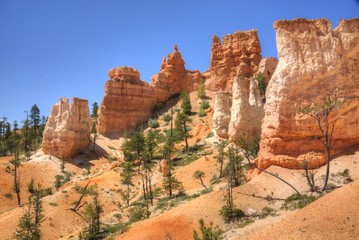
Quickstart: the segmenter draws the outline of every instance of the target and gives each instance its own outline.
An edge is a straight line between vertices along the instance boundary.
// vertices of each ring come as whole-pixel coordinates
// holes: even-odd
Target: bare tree
[[[208,189],[205,185],[203,181],[204,176],[205,178],[205,173],[202,171],[198,170],[194,172],[193,177],[195,179],[199,179],[202,186],[208,191]]]
[[[331,114],[343,101],[335,97],[327,97],[326,101],[319,103],[313,103],[302,107],[298,110],[301,114],[308,115],[316,120],[319,129],[322,135],[323,139],[323,144],[325,149],[326,171],[325,179],[323,187],[322,186],[322,191],[326,190],[330,172],[331,146],[334,130],[336,120],[330,120]]]

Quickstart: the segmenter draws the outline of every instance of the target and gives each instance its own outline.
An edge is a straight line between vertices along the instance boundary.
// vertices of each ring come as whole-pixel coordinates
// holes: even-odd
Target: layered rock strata
[[[211,52],[210,67],[206,74],[207,78],[206,83],[206,88],[213,91],[222,90],[231,92],[232,90],[233,81],[237,75],[241,75],[244,77],[249,78],[258,71],[258,66],[261,60],[261,48],[256,29],[247,31],[240,31],[233,34],[229,34],[223,37],[222,44],[218,36],[213,37]]]
[[[64,158],[66,159],[71,158],[87,147],[90,142],[90,130],[91,122],[88,104],[87,100],[77,98],[73,98],[71,103],[69,103],[68,99],[64,98],[54,105],[45,127],[43,138],[42,148],[44,153],[47,154],[53,155],[59,158]]]
[[[341,20],[338,26],[333,31],[330,21],[323,19],[314,20],[296,19],[288,21],[282,20],[274,22],[279,60],[276,70],[268,86],[266,96],[265,116],[263,122],[260,149],[259,166],[265,168],[271,165],[277,165],[290,168],[299,168],[301,160],[305,159],[309,161],[311,167],[316,167],[325,163],[321,154],[324,148],[321,134],[316,121],[312,117],[300,115],[297,110],[304,104],[320,103],[330,96],[344,99],[344,103],[330,115],[329,122],[335,121],[335,126],[332,143],[332,154],[336,153],[346,148],[359,144],[359,80],[358,76],[359,70],[359,19]]]
[[[99,110],[99,119],[98,132],[109,136],[113,135],[116,136],[126,131],[130,131],[136,128],[140,124],[145,122],[151,117],[153,108],[158,104],[162,104],[170,97],[175,94],[178,94],[185,90],[192,91],[197,88],[201,75],[199,71],[190,71],[185,69],[185,63],[176,45],[173,53],[163,59],[160,72],[154,75],[151,80],[150,85],[140,79],[140,74],[136,69],[129,67],[120,67],[111,69],[109,73],[110,80],[107,81],[105,87],[105,94]]]

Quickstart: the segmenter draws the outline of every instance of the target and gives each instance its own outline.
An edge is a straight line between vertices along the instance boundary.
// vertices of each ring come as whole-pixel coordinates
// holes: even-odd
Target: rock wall
[[[258,72],[249,78],[244,77],[241,75],[235,77],[232,89],[232,95],[226,91],[226,93],[219,91],[216,93],[214,110],[214,125],[217,135],[223,138],[228,138],[232,141],[236,141],[241,137],[252,139],[253,137],[260,136],[262,120],[264,115],[264,98],[260,93],[258,86],[257,76],[259,72],[262,72],[266,82],[268,83],[274,72],[277,62],[276,58],[263,58],[259,65]]]
[[[130,131],[136,128],[140,124],[146,122],[152,116],[152,110],[156,104],[160,104],[164,102],[173,95],[180,93],[185,90],[192,91],[196,89],[202,74],[198,71],[190,71],[185,69],[185,63],[176,45],[173,53],[164,58],[159,72],[152,77],[150,84],[140,80],[140,74],[136,69],[128,67],[120,67],[111,69],[109,73],[109,79],[105,85],[105,94],[99,110],[99,119],[98,132],[110,136],[117,136],[125,131]]]
[[[90,142],[90,130],[91,122],[88,104],[87,100],[77,98],[73,98],[71,105],[66,97],[54,105],[45,127],[43,138],[42,148],[44,153],[53,155],[59,158],[71,158],[87,147]]]
[[[261,48],[256,30],[240,31],[233,34],[229,34],[223,37],[222,44],[218,36],[213,37],[211,52],[210,67],[206,74],[207,78],[206,83],[206,88],[213,91],[222,90],[231,92],[232,90],[233,81],[237,75],[241,75],[244,77],[249,78],[258,71],[258,66],[261,60]]]
[[[333,153],[337,153],[348,147],[359,144],[359,23],[359,19],[341,20],[338,26],[333,31],[330,21],[323,19],[314,20],[296,19],[288,21],[282,20],[274,22],[279,60],[278,65],[267,89],[266,98],[265,115],[263,123],[260,147],[259,166],[265,168],[271,165],[278,165],[290,168],[299,168],[299,162],[305,158],[310,161],[312,167],[324,164],[324,160],[321,154],[324,148],[316,121],[309,117],[298,114],[298,110],[303,104],[321,102],[335,93],[337,97],[345,99],[344,104],[334,112],[329,121],[335,121],[335,127],[332,145]]]

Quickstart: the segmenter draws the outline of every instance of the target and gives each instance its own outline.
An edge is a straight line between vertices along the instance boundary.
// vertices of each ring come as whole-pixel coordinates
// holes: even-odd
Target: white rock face
[[[238,76],[234,78],[231,93],[218,91],[215,96],[214,117],[213,115],[214,123],[214,127],[218,136],[224,138],[228,138],[232,141],[237,141],[240,137],[244,137],[247,139],[252,139],[257,136],[260,136],[262,120],[264,115],[264,96],[261,96],[258,86],[257,77],[260,71],[265,78],[265,82],[268,83],[274,72],[278,61],[274,58],[265,58],[260,61],[258,72],[251,77]]]
[[[260,134],[261,130],[261,125],[262,119],[264,115],[262,98],[259,93],[258,85],[257,81],[252,79],[248,79],[238,76],[234,82],[232,91],[233,95],[231,111],[231,117],[228,129],[228,133],[230,141],[236,141],[240,138],[243,137],[247,139],[251,139]]]
[[[215,96],[214,107],[213,121],[214,127],[215,130],[217,135],[222,138],[228,138],[228,126],[230,122],[231,114],[231,97],[229,93],[228,92],[218,91]]]
[[[72,104],[70,104],[67,98],[61,100],[53,106],[52,111],[47,121],[43,135],[43,152],[46,154],[50,154],[60,158],[64,157],[65,159],[71,158],[87,147],[90,142],[90,132],[91,120],[88,105],[88,101],[83,99],[75,98],[72,99]]]

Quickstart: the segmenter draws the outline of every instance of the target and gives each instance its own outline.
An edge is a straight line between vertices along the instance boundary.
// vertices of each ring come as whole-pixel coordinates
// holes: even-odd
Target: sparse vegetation
[[[205,86],[205,79],[203,78],[201,78],[199,82],[197,93],[198,98],[203,99],[207,98],[206,97]]]
[[[286,199],[285,200],[282,206],[283,209],[290,210],[300,209],[308,205],[313,202],[320,197],[320,195],[316,196],[312,195],[303,195],[293,194]]]
[[[171,115],[172,114],[165,113],[163,116],[163,120],[168,123],[169,122],[170,122],[172,118]]]
[[[13,194],[11,193],[5,193],[3,196],[8,199],[12,200],[13,198]]]
[[[159,127],[160,125],[158,121],[159,120],[153,119],[149,119],[148,121],[148,125],[150,128],[155,129]]]
[[[193,231],[193,236],[194,240],[218,240],[223,239],[220,237],[223,232],[218,226],[213,227],[213,223],[211,221],[210,224],[208,227],[205,224],[203,219],[200,219],[199,221],[200,227],[200,231],[202,236],[201,238],[197,232],[198,231]]]

